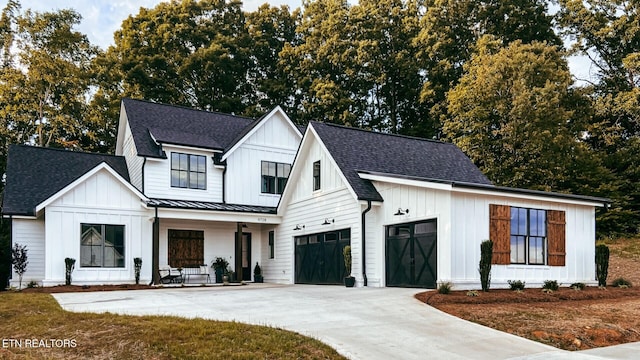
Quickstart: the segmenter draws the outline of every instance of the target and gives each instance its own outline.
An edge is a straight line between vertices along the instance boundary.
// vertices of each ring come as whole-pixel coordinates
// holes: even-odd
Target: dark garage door
[[[345,229],[323,233],[295,237],[295,282],[299,284],[343,284],[345,273],[343,250],[345,246],[350,245],[350,229]]]
[[[427,221],[388,226],[386,230],[386,286],[411,287],[436,288],[437,272],[437,223],[435,219]]]

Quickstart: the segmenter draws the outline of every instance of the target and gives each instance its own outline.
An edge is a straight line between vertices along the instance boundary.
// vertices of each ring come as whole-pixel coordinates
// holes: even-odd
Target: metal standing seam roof
[[[250,205],[232,204],[212,202],[163,199],[151,198],[147,204],[150,207],[198,210],[207,210],[231,212],[253,213],[266,214],[276,214],[276,207],[256,206]]]
[[[433,179],[445,181],[487,185],[493,185],[488,179],[459,148],[453,144],[438,141],[398,135],[382,133],[318,122],[310,123],[321,139],[360,200],[383,201],[381,196],[370,181],[359,177],[358,171],[365,171]]]
[[[110,155],[72,151],[23,145],[10,145],[8,155],[6,172],[7,176],[2,205],[2,213],[7,215],[35,216],[35,207],[103,162],[109,166],[127,181],[129,181],[128,169],[124,157]]]

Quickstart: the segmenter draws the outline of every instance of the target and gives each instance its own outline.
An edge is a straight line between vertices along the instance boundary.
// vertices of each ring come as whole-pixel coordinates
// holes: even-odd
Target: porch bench
[[[173,283],[183,283],[183,276],[181,272],[176,268],[172,268],[168,266],[163,266],[159,267],[160,282],[164,284]]]
[[[190,278],[195,276],[196,277],[202,277],[203,282],[205,279],[207,284],[211,282],[209,268],[207,265],[198,265],[196,266],[186,267],[182,269],[182,274],[186,283],[188,283]]]

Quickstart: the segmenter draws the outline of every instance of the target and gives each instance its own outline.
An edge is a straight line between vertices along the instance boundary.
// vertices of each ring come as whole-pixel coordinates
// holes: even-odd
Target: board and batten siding
[[[137,151],[130,127],[128,121],[126,121],[125,132],[122,153],[121,155],[125,157],[125,159],[129,173],[131,184],[139,190],[142,191],[142,168],[145,158],[137,156]],[[124,121],[123,116],[126,120],[126,114],[123,106],[120,121]]]
[[[559,210],[565,212],[566,249],[565,266],[533,265],[492,265],[491,286],[498,288],[508,287],[507,280],[523,280],[531,287],[540,285],[546,280],[556,280],[564,285],[576,282],[595,284],[595,210],[593,206],[567,204],[551,201],[520,199],[478,194],[466,194],[454,193],[452,197],[452,221],[456,224],[452,229],[452,278],[443,278],[442,281],[450,281],[458,288],[478,288],[480,284],[479,275],[477,270],[480,257],[480,243],[490,237],[489,225],[490,204],[546,210]]]
[[[28,264],[25,273],[23,274],[22,287],[24,288],[30,281],[34,281],[41,285],[45,275],[45,232],[44,219],[40,218],[38,219],[12,219],[12,238],[13,244],[25,245],[27,249]],[[19,279],[12,266],[12,273],[11,286],[19,286]]]
[[[231,153],[227,159],[226,188],[226,199],[227,203],[266,206],[277,206],[281,195],[262,193],[262,161],[267,161],[288,164],[292,164],[300,143],[300,136],[280,113],[275,113],[255,130],[240,146]]]
[[[362,286],[363,282],[362,274],[361,231],[361,206],[340,176],[339,171],[315,138],[309,137],[296,162],[300,167],[292,187],[287,189],[291,194],[288,203],[283,206],[282,222],[275,230],[275,259],[266,262],[263,271],[265,281],[290,284],[295,282],[295,248],[294,237],[344,229],[351,229],[352,267],[352,275],[356,277],[356,286]],[[313,192],[313,162],[321,160],[321,189]],[[322,225],[325,219],[334,220],[330,225]],[[297,225],[305,228],[297,231],[293,230]]]
[[[64,259],[68,257],[76,259],[76,263],[72,278],[74,284],[110,284],[133,283],[135,279],[134,273],[133,258],[142,257],[141,283],[148,282],[151,278],[151,259],[152,211],[144,208],[139,197],[107,171],[103,169],[76,186],[45,208],[45,274],[42,285],[57,285],[65,282],[65,264]],[[82,223],[99,224],[125,225],[125,268],[84,268],[80,266],[80,250],[81,228]]]
[[[213,159],[214,151],[182,148],[168,145],[163,145],[163,149],[167,155],[167,159],[154,159],[148,158],[144,168],[145,195],[151,198],[174,199],[196,201],[222,202],[222,169],[214,167]],[[206,156],[206,189],[194,189],[171,187],[171,157],[173,152],[185,154]]]
[[[379,278],[379,286],[385,286],[386,271],[385,246],[386,240],[385,231],[387,226],[400,224],[417,222],[426,220],[437,219],[437,274],[438,282],[442,279],[447,279],[451,277],[452,267],[452,262],[457,261],[456,256],[452,255],[451,236],[452,229],[451,210],[451,195],[449,191],[374,181],[374,185],[385,201],[375,208],[375,217],[367,214],[367,270],[370,286],[375,286],[376,282]],[[410,210],[406,215],[394,215],[399,209]]]

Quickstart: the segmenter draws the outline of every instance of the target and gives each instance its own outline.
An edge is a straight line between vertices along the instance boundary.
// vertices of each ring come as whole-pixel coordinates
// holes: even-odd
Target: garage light
[[[409,209],[406,209],[404,210],[400,208],[398,208],[398,210],[394,215],[394,216],[398,216],[407,214],[409,213]]]

